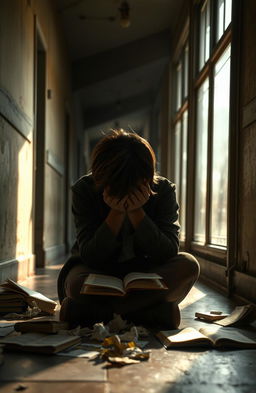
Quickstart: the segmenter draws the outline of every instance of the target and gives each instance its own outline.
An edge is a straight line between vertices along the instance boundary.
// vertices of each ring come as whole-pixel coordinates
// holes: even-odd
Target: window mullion
[[[183,117],[182,115],[180,122],[180,149],[179,153],[180,157],[180,161],[179,186],[179,191],[180,189],[179,196],[179,202],[180,208],[182,209],[182,213],[183,215],[183,211],[184,207],[182,205],[182,192],[183,194],[182,185],[182,172],[183,164],[182,160],[183,144]]]
[[[206,202],[206,227],[205,240],[207,245],[211,244],[210,243],[210,227],[211,221],[210,223],[211,201],[212,175],[212,167],[213,145],[213,105],[214,101],[213,76],[213,68],[214,67],[210,66],[209,77],[209,89],[208,124],[208,135],[207,158],[207,179]]]

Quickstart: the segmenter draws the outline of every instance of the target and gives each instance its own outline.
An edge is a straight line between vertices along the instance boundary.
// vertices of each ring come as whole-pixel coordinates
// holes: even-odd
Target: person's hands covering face
[[[108,194],[108,190],[106,189],[104,189],[103,195],[103,199],[106,204],[113,210],[125,213],[126,212],[127,200],[127,196],[126,196],[122,199],[111,196]]]
[[[150,186],[148,185],[142,185],[135,189],[133,193],[129,194],[129,195],[126,202],[126,211],[129,212],[136,210],[143,206],[148,200],[151,194]]]

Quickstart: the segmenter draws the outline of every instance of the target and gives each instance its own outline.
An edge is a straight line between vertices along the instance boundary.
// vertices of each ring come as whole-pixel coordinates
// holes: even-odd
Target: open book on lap
[[[182,348],[194,346],[195,347],[200,347],[202,346],[222,348],[228,347],[235,348],[245,348],[249,349],[252,348],[256,349],[256,334],[254,338],[248,337],[245,333],[238,330],[234,328],[222,328],[216,326],[214,329],[210,328],[201,328],[198,330],[192,327],[188,327],[181,330],[167,331],[159,331],[156,335],[159,340],[167,349],[176,348]]]
[[[112,296],[124,296],[128,292],[132,290],[167,290],[168,288],[164,282],[161,276],[155,273],[149,273],[133,272],[126,275],[123,280],[114,276],[97,274],[89,274],[85,280],[81,289],[81,294],[109,295]]]

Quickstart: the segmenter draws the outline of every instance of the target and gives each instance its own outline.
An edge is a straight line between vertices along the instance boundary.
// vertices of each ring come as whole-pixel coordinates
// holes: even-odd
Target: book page
[[[171,348],[172,344],[174,346],[178,344],[184,344],[182,345],[189,344],[195,342],[206,342],[210,343],[211,339],[207,337],[202,333],[196,329],[191,327],[187,327],[189,328],[185,328],[178,332],[178,333],[174,334],[175,331],[161,331],[160,334],[166,338],[165,342],[169,344]]]
[[[57,304],[56,302],[50,299],[44,295],[36,291],[32,290],[17,283],[12,280],[8,279],[8,285],[5,287],[8,288],[8,287],[12,289],[20,292],[24,294],[25,295],[39,299],[46,302],[51,303],[55,305]]]
[[[131,281],[138,280],[144,280],[149,279],[153,280],[157,279],[161,279],[163,278],[159,275],[155,273],[149,273],[135,272],[131,272],[133,273],[129,273],[124,277],[123,282],[124,280],[124,287],[128,287],[127,286]]]
[[[125,293],[122,280],[116,277],[107,275],[95,274],[89,274],[87,278],[85,280],[82,288],[81,293],[84,293],[84,287],[88,285],[88,286],[92,286],[112,288],[122,292],[123,293]]]
[[[256,337],[252,339],[248,337],[240,331],[235,328],[230,327],[230,328],[224,327],[226,328],[218,327],[216,326],[214,329],[213,327],[207,328],[202,328],[201,327],[200,332],[213,340],[216,345],[217,346],[226,344],[230,346],[233,344],[251,344],[255,346],[256,348]]]

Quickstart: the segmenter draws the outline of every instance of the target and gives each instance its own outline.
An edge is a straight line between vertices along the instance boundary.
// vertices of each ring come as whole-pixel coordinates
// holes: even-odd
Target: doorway
[[[34,56],[35,67],[34,114],[35,123],[34,130],[34,157],[33,161],[34,169],[34,211],[33,215],[34,229],[34,236],[33,243],[34,253],[36,260],[36,267],[44,267],[45,263],[44,236],[44,200],[45,178],[45,111],[46,104],[45,100],[46,82],[46,51],[41,38],[39,31],[36,29],[35,40],[35,58]]]

